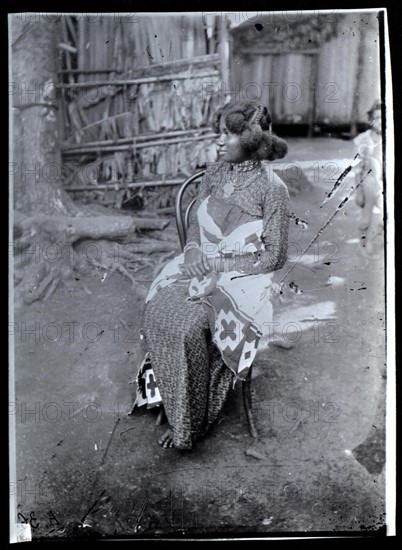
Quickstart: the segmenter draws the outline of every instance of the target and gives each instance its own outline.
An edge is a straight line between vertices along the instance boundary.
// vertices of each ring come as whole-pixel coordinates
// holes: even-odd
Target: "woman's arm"
[[[261,239],[263,242],[264,248],[256,252],[243,254],[234,258],[226,259],[222,259],[214,264],[214,270],[219,271],[227,271],[234,270],[249,274],[253,274],[268,273],[282,268],[287,259],[289,220],[289,195],[286,186],[278,176],[274,173],[272,182],[267,189],[263,204],[263,228]]]

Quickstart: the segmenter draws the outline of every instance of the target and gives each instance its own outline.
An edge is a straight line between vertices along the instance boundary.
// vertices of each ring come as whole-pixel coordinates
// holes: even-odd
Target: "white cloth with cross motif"
[[[187,278],[189,282],[189,300],[200,300],[205,306],[214,342],[220,351],[224,361],[237,377],[244,380],[255,357],[261,337],[271,333],[273,312],[269,291],[275,292],[275,286],[272,280],[273,273],[251,275],[235,270],[221,273],[211,272],[201,277]],[[255,252],[262,248],[261,234],[263,229],[263,221],[260,219],[244,223],[225,236],[209,214],[207,209],[209,196],[201,204],[197,212],[200,231],[202,251],[210,258],[219,257],[223,258],[227,255],[236,255],[240,251]],[[161,273],[153,282],[146,298],[147,303],[162,288],[175,282],[186,278],[182,274],[179,266],[184,263],[184,254],[180,254],[165,266]]]

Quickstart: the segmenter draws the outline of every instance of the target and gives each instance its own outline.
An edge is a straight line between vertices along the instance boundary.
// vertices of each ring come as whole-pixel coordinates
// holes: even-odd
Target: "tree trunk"
[[[96,212],[85,212],[77,206],[62,188],[62,166],[60,150],[60,102],[57,91],[58,40],[61,35],[61,17],[43,14],[11,15],[12,71],[12,80],[10,84],[13,112],[13,153],[11,169],[14,187],[14,251],[21,251],[14,258],[14,271],[15,281],[18,286],[16,297],[28,304],[51,295],[61,281],[72,279],[73,270],[86,270],[83,262],[69,263],[64,256],[57,257],[55,261],[46,261],[46,255],[41,255],[41,261],[33,261],[35,250],[63,250],[65,246],[76,248],[82,245],[84,239],[95,239],[102,250],[102,258],[97,262],[110,271],[118,270],[131,280],[134,286],[139,287],[132,274],[154,262],[135,253],[126,252],[124,257],[115,258],[106,239],[126,241],[138,230],[162,230],[170,221],[159,218],[134,218],[130,216],[114,215],[100,215]]]
[[[43,14],[22,15],[12,15],[11,24],[12,62],[12,81],[10,85],[13,111],[13,162],[10,168],[14,182],[14,207],[29,215],[39,212],[46,214],[76,214],[78,210],[71,199],[61,187],[62,167],[59,143],[59,100],[55,86],[57,82],[57,61],[58,57],[57,38],[60,33],[60,17]]]

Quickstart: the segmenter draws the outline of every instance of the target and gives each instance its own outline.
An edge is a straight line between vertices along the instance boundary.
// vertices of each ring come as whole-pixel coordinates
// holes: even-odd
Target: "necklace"
[[[262,172],[260,161],[252,160],[248,160],[241,163],[229,163],[228,175],[229,181],[227,181],[223,187],[224,195],[225,197],[229,197],[236,191],[245,188],[254,177],[258,177]],[[250,174],[245,180],[242,177],[244,172],[249,172],[255,169],[255,168],[259,168],[258,172]],[[231,173],[234,172],[234,177],[231,177]]]
[[[245,172],[250,171],[260,166],[260,161],[251,159],[249,160],[243,161],[239,163],[237,163],[231,162],[227,163],[229,167],[229,170],[235,170],[239,172]]]

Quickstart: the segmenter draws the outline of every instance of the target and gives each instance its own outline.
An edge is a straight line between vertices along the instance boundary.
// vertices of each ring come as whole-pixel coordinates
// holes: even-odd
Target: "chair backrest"
[[[189,215],[192,208],[197,198],[194,198],[186,208],[185,212],[183,212],[183,197],[185,192],[189,185],[205,174],[205,169],[195,174],[184,181],[177,192],[175,202],[176,224],[180,242],[181,248],[183,251],[186,241],[186,237],[189,220]]]

